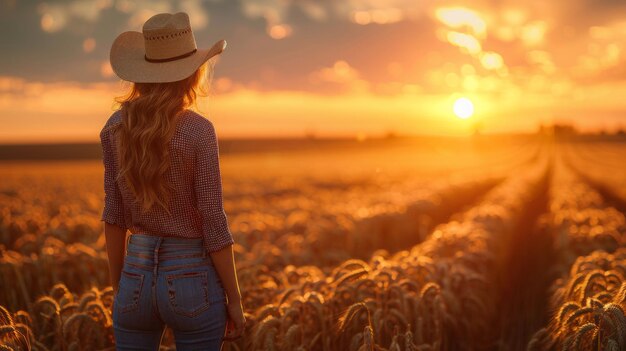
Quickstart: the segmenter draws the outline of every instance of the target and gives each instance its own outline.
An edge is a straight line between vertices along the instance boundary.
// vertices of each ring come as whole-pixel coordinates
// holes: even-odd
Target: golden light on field
[[[471,117],[474,113],[474,106],[471,100],[465,97],[462,97],[455,100],[453,107],[454,114],[459,118],[463,119],[467,119]]]
[[[465,1],[365,0],[313,1],[277,0],[205,1],[54,0],[42,1],[0,0],[0,22],[19,29],[3,40],[0,61],[0,239],[0,326],[0,344],[12,349],[68,347],[89,350],[115,349],[114,307],[132,303],[112,274],[104,220],[107,185],[101,132],[132,84],[121,80],[111,67],[110,53],[115,37],[125,31],[141,31],[145,21],[157,13],[187,12],[197,49],[210,47],[216,39],[228,40],[228,49],[210,61],[211,73],[202,77],[208,88],[190,108],[210,121],[219,142],[219,168],[228,231],[232,233],[241,304],[249,324],[233,347],[245,351],[259,348],[344,350],[351,349],[473,349],[505,344],[507,349],[626,349],[626,176],[622,158],[626,150],[626,35],[626,1]],[[176,345],[174,327],[167,327],[159,346],[170,349]],[[121,196],[115,209],[123,210],[130,197]]]

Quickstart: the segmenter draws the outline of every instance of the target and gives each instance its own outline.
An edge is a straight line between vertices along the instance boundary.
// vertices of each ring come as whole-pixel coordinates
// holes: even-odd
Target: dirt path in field
[[[520,223],[507,243],[503,246],[498,259],[499,272],[497,276],[499,293],[498,323],[499,337],[495,346],[494,350],[526,350],[527,344],[533,333],[547,323],[548,317],[548,289],[554,279],[552,271],[554,256],[554,248],[548,225],[544,224],[543,218],[548,210],[548,190],[550,186],[552,171],[551,165],[542,182],[538,195],[529,203]]]

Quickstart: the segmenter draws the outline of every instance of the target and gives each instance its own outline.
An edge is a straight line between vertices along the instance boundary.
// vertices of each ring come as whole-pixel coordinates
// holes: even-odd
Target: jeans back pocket
[[[143,285],[144,278],[143,274],[122,270],[117,295],[115,298],[115,305],[121,313],[133,311],[139,307],[139,301]]]
[[[174,312],[183,316],[194,317],[200,313],[208,309],[210,305],[209,297],[208,276],[206,271],[196,271],[192,272],[171,274],[166,276],[170,304]]]

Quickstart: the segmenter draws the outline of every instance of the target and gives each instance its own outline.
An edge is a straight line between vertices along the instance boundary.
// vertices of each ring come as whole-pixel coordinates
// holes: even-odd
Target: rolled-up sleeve
[[[108,223],[114,224],[124,229],[127,229],[124,216],[124,206],[120,190],[115,180],[115,167],[110,140],[108,129],[103,129],[100,134],[103,157],[104,171],[104,189],[105,195],[104,208],[102,213],[101,220]]]
[[[219,153],[217,137],[213,124],[208,120],[199,130],[200,136],[196,144],[195,153],[195,165],[194,184],[197,201],[197,205],[202,217],[202,224],[204,247],[210,252],[217,251],[235,243],[229,228],[226,214],[223,207],[222,186],[219,162]]]

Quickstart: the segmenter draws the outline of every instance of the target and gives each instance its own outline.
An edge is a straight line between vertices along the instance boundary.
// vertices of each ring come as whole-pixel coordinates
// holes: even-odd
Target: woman
[[[147,19],[141,32],[125,32],[118,36],[111,48],[110,61],[114,72],[122,79],[134,83],[128,96],[120,100],[121,108],[110,117],[100,134],[103,151],[105,204],[101,220],[105,222],[105,233],[111,280],[115,294],[112,313],[115,343],[118,350],[158,350],[166,325],[173,330],[177,350],[220,350],[223,340],[235,340],[242,335],[245,324],[232,247],[233,242],[223,207],[217,138],[212,122],[187,108],[195,104],[196,96],[202,89],[207,73],[212,75],[212,57],[222,52],[227,44],[221,39],[209,49],[197,49],[187,13],[159,14]],[[126,238],[127,229],[131,234]]]

